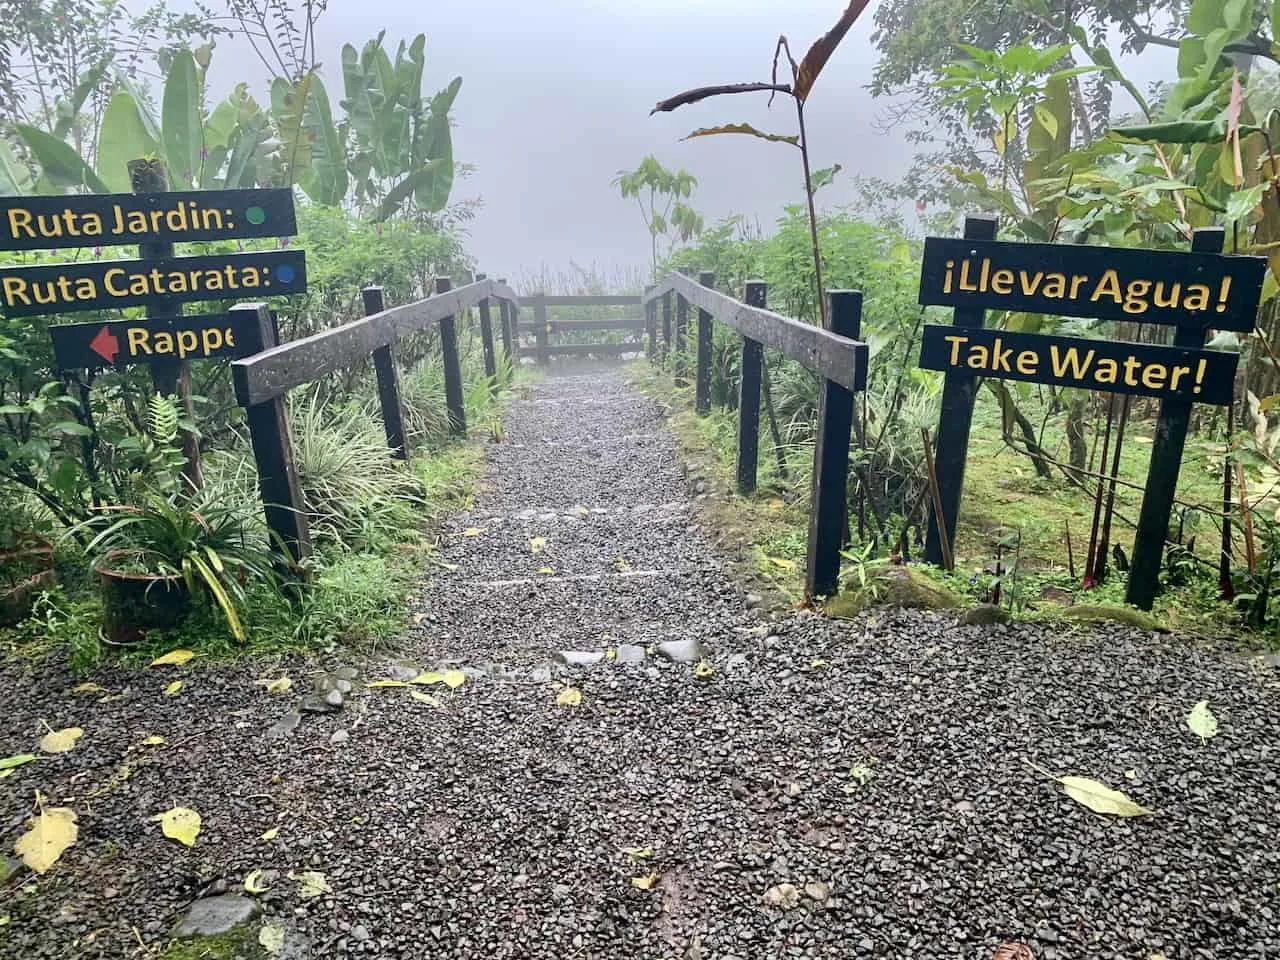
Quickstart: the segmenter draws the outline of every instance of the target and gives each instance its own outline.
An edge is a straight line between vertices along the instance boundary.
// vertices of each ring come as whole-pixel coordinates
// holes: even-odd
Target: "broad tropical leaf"
[[[110,192],[107,186],[76,152],[73,148],[61,140],[37,128],[17,123],[14,128],[26,144],[39,164],[44,177],[50,185],[60,190],[84,187],[95,193],[105,193]]]
[[[201,84],[195,59],[190,51],[183,49],[175,54],[165,84],[162,105],[162,136],[165,156],[173,189],[189,189],[199,184],[202,175],[203,127],[201,119]]]
[[[280,137],[282,142],[280,156],[290,183],[298,182],[304,172],[310,168],[312,156],[312,142],[311,133],[305,126],[305,112],[315,74],[311,72],[293,84],[279,77],[273,81],[271,89],[272,107]]]
[[[100,131],[97,159],[98,175],[112,192],[130,192],[131,184],[127,162],[158,153],[159,145],[151,136],[138,105],[130,93],[120,88],[113,96],[104,113]]]
[[[747,135],[772,142],[780,142],[798,146],[799,140],[798,136],[781,135],[764,132],[746,123],[733,123],[710,128],[699,128],[682,139],[687,140],[700,137],[724,134],[740,134]]]
[[[421,156],[428,166],[434,161],[441,161],[434,176],[424,180],[414,188],[415,203],[421,208],[429,212],[438,212],[446,207],[454,179],[454,165],[449,118],[449,112],[460,89],[463,78],[457,76],[447,87],[432,98],[429,117],[426,122],[420,148],[412,153]]]
[[[869,0],[851,0],[838,22],[823,36],[812,45],[799,65],[792,94],[802,103],[806,100],[818,76],[834,51],[858,17],[868,4]]]
[[[0,196],[15,196],[27,194],[32,186],[28,171],[17,161],[8,142],[4,137],[0,136]]]
[[[311,168],[299,175],[299,184],[312,200],[322,205],[335,206],[340,204],[347,190],[346,156],[338,129],[334,123],[326,89],[317,75],[311,81],[308,100],[304,112],[303,123],[311,148]]]
[[[389,191],[381,203],[376,217],[376,221],[384,221],[391,217],[411,195],[416,195],[421,191],[426,191],[429,196],[435,195],[436,187],[433,183],[437,177],[445,177],[446,160],[431,160],[423,167],[409,174]],[[451,184],[452,176],[451,161],[447,176]]]

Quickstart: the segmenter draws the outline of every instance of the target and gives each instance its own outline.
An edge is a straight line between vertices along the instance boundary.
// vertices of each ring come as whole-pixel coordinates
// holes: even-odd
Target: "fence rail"
[[[532,333],[535,341],[534,354],[537,364],[547,365],[552,356],[568,355],[579,356],[593,355],[604,356],[617,356],[627,353],[640,353],[644,344],[639,340],[620,343],[598,343],[558,342],[551,339],[552,335],[617,331],[633,331],[639,334],[644,328],[644,318],[603,318],[580,320],[553,320],[548,317],[547,307],[617,307],[640,306],[643,298],[638,295],[549,295],[538,293],[520,299],[520,305],[531,309],[532,320],[524,323],[522,332]]]
[[[458,436],[467,433],[455,316],[471,307],[479,307],[484,345],[486,374],[493,376],[496,366],[490,316],[490,298],[498,301],[502,326],[502,339],[509,361],[516,362],[512,351],[519,300],[503,280],[481,279],[454,290],[446,277],[437,279],[435,296],[397,307],[385,308],[381,288],[369,287],[362,292],[367,316],[299,340],[277,345],[268,308],[262,304],[246,304],[232,309],[253,312],[257,353],[232,363],[236,399],[245,409],[267,522],[297,563],[309,556],[311,548],[306,509],[298,480],[284,395],[291,389],[372,357],[388,445],[398,458],[408,457],[398,378],[394,362],[394,344],[403,337],[423,331],[438,322],[445,376],[446,398],[452,431]]]
[[[774,349],[822,377],[815,444],[805,586],[806,599],[836,594],[839,584],[840,552],[845,541],[850,440],[854,421],[854,393],[865,390],[868,356],[867,344],[860,342],[862,294],[856,291],[834,291],[830,294],[832,330],[826,330],[766,310],[767,288],[763,282],[747,283],[743,302],[714,290],[714,275],[702,272],[698,281],[673,272],[647,291],[642,299],[646,310],[647,354],[651,360],[675,353],[674,378],[680,384],[687,377],[687,321],[690,304],[698,309],[695,343],[695,411],[702,416],[710,411],[710,378],[713,323],[721,323],[742,335],[737,450],[737,484],[740,494],[750,494],[756,489],[760,402],[764,347]],[[657,313],[662,303],[661,343]],[[673,325],[672,297],[676,307]]]

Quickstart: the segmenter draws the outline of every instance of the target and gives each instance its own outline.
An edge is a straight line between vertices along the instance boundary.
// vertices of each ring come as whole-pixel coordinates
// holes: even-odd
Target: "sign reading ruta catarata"
[[[1204,328],[1252,332],[1266,268],[1266,258],[1202,253],[1169,252],[1081,245],[1018,243],[950,238],[926,239],[919,297],[920,304],[1022,311],[1032,313],[1181,325],[1196,324]]]
[[[242,311],[228,313],[177,318],[52,325],[49,329],[53,344],[55,364],[61,370],[151,363],[165,361],[247,356],[253,351],[251,329],[255,316]]]
[[[62,196],[0,197],[0,250],[28,250],[119,245],[164,241],[177,242],[291,236],[297,232],[292,192],[286,188],[271,189]]]
[[[300,293],[306,290],[305,256],[301,250],[280,251],[128,261],[92,261],[0,269],[0,314],[10,317],[124,307],[163,301],[178,302],[255,298]]]
[[[1183,396],[1205,404],[1230,405],[1238,356],[1234,353],[998,331],[987,329],[925,325],[920,361],[923,368],[1105,391],[1157,397]]]

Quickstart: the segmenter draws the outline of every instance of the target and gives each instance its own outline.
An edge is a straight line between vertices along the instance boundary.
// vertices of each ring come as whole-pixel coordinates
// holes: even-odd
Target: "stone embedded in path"
[[[228,893],[195,901],[174,932],[175,937],[215,936],[226,933],[237,926],[249,922],[258,913],[258,906],[255,901],[237,894]]]
[[[406,662],[393,664],[389,667],[387,672],[390,679],[406,682],[413,679],[418,676],[423,672],[419,666]]]
[[[700,643],[695,639],[686,639],[682,640],[663,641],[658,644],[658,654],[669,661],[681,663],[691,663],[700,660],[703,656],[703,651]]]
[[[582,667],[594,665],[603,661],[605,657],[604,651],[578,651],[566,650],[557,652],[555,656],[557,661],[568,666]]]
[[[293,733],[299,725],[301,718],[298,710],[291,710],[279,719],[267,729],[266,735],[271,738],[281,738],[286,737]]]
[[[1007,623],[1011,618],[1010,614],[1001,607],[991,604],[981,604],[962,613],[957,621],[960,625],[973,626],[989,626]]]
[[[640,646],[632,644],[621,644],[615,649],[617,663],[637,663],[644,662],[646,655],[644,648]]]
[[[330,702],[327,695],[321,695],[316,692],[303,697],[298,706],[299,711],[311,713],[324,714],[337,712],[341,707],[341,694],[338,692],[338,703],[334,704]],[[337,693],[335,689],[332,693]]]

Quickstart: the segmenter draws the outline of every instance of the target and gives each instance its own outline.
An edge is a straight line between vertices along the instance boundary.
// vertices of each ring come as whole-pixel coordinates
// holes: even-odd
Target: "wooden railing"
[[[644,318],[613,317],[569,320],[549,319],[547,307],[610,307],[641,306],[641,297],[637,295],[601,295],[563,296],[538,293],[521,299],[521,306],[532,308],[532,316],[525,324],[525,329],[535,337],[534,354],[538,364],[547,365],[551,356],[620,356],[627,353],[640,353],[644,347],[641,338],[644,328]],[[615,343],[562,342],[551,338],[557,335],[611,331],[634,331],[636,339]]]
[[[397,458],[407,458],[408,452],[394,351],[395,342],[438,323],[450,426],[454,435],[466,435],[462,376],[455,317],[472,306],[479,309],[486,374],[494,376],[497,368],[490,307],[491,298],[498,301],[503,346],[513,363],[513,339],[518,317],[518,299],[504,281],[483,279],[453,290],[447,278],[438,278],[435,296],[397,307],[385,308],[381,287],[367,287],[363,292],[366,317],[297,340],[277,345],[267,306],[263,304],[244,304],[232,309],[255,312],[260,352],[233,362],[233,377],[237,400],[245,409],[267,521],[297,563],[310,554],[310,538],[306,511],[298,481],[284,397],[292,389],[372,357],[387,443]]]
[[[767,311],[767,285],[760,282],[747,282],[743,303],[713,289],[714,275],[703,272],[696,281],[674,272],[646,292],[641,300],[646,308],[647,354],[652,359],[674,355],[673,375],[678,384],[687,383],[689,306],[697,307],[696,347],[694,352],[695,410],[699,416],[710,412],[710,380],[713,322],[721,323],[742,335],[736,469],[738,492],[748,495],[756,489],[761,384],[764,347],[776,350],[822,377],[815,444],[805,586],[806,599],[832,595],[838,591],[840,560],[846,526],[846,495],[855,393],[865,389],[868,356],[867,345],[860,341],[862,294],[856,291],[830,292],[831,331]],[[658,304],[661,308],[661,340],[659,336]]]

